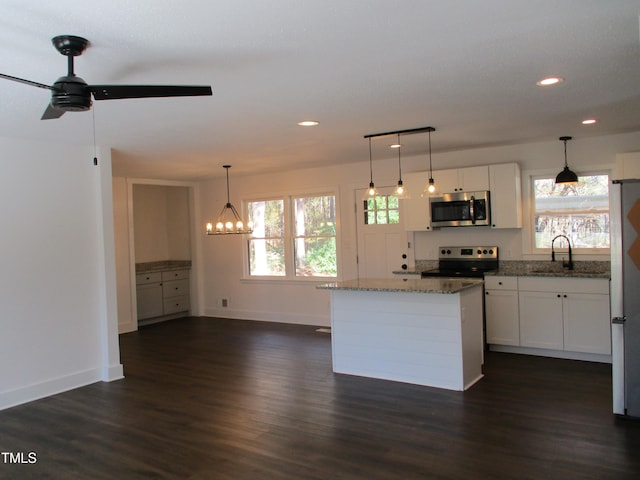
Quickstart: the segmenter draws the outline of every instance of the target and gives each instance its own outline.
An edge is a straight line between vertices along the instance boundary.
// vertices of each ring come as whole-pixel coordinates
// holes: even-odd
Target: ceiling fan
[[[96,100],[161,97],[194,96],[212,95],[212,86],[159,85],[89,85],[81,78],[76,76],[74,72],[74,57],[81,55],[89,44],[88,40],[81,37],[69,35],[61,35],[53,38],[52,43],[61,54],[67,56],[68,62],[68,75],[58,78],[52,86],[0,73],[0,78],[14,81],[41,88],[51,90],[51,100],[41,118],[42,120],[60,118],[66,111],[84,111],[89,110],[92,104],[91,95]]]

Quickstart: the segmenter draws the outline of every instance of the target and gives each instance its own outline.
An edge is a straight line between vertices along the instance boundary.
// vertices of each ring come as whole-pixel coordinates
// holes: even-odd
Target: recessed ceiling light
[[[561,77],[548,77],[538,81],[536,84],[539,86],[549,86],[558,84],[563,82],[565,80]]]
[[[304,121],[298,122],[298,125],[301,126],[314,126],[319,125],[319,123],[318,121],[310,120],[306,120]]]
[[[581,123],[585,125],[591,125],[597,123],[597,120],[594,118],[590,118],[583,120]]]
[[[399,148],[403,145],[402,144],[396,143],[397,144],[392,144],[388,146],[391,148]]]

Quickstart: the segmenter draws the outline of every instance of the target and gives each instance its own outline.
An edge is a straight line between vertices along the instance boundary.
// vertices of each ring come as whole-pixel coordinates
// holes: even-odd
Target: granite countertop
[[[337,290],[368,291],[393,292],[427,293],[448,294],[454,294],[466,289],[474,287],[483,284],[483,280],[467,278],[462,279],[452,278],[427,278],[423,279],[403,278],[394,278],[392,279],[361,279],[333,282],[316,286],[320,289]]]
[[[575,261],[573,270],[564,269],[561,261],[552,262],[548,261],[501,260],[499,270],[485,273],[485,276],[529,276],[550,277],[573,278],[610,278],[610,262],[606,261]],[[420,275],[422,271],[438,267],[431,264],[427,265],[417,264],[415,269],[393,271],[392,273],[401,276],[403,275],[409,277],[415,275]]]
[[[136,271],[136,274],[143,273],[148,273],[162,271],[166,271],[187,269],[191,269],[191,260],[168,260],[164,261],[160,261],[140,263],[136,263],[135,267]]]
[[[552,262],[550,261],[501,261],[499,270],[491,272],[487,272],[484,276],[526,276],[549,277],[574,278],[610,278],[610,262],[604,261],[582,261],[574,262],[574,269],[570,270],[563,268],[561,261]]]

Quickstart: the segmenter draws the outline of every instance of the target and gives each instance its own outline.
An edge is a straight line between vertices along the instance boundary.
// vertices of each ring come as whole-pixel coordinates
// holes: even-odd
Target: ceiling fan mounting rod
[[[82,37],[70,35],[60,35],[52,38],[52,43],[54,46],[62,55],[67,56],[68,68],[68,76],[70,77],[75,76],[74,69],[74,57],[82,54],[89,44],[88,40]]]

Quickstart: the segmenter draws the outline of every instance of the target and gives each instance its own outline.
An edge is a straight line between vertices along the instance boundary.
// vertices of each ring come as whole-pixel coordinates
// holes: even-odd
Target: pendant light
[[[224,165],[226,173],[227,202],[222,209],[215,222],[215,224],[209,221],[206,225],[206,232],[208,235],[231,234],[250,234],[253,230],[253,225],[250,221],[245,224],[235,208],[230,202],[229,189],[229,171],[230,165]]]
[[[376,189],[373,181],[372,166],[372,152],[371,137],[368,138],[369,142],[369,149],[370,171],[370,182],[368,191],[368,195],[369,197],[373,197],[377,195],[377,189]]]
[[[565,162],[564,169],[556,176],[555,183],[578,183],[578,178],[577,174],[569,169],[567,161],[567,141],[573,138],[570,136],[559,137],[559,140],[564,142],[564,156]]]
[[[435,131],[435,127],[427,127],[428,135],[428,142],[429,164],[429,178],[428,183],[424,191],[429,194],[434,193],[436,190],[435,181],[434,183],[432,168],[432,161],[431,138],[431,132]]]
[[[399,198],[406,198],[407,193],[402,180],[401,156],[401,149],[402,145],[400,143],[400,135],[398,132],[398,139],[397,144],[390,146],[393,148],[397,148],[398,152],[398,160],[399,178],[394,194]]]

